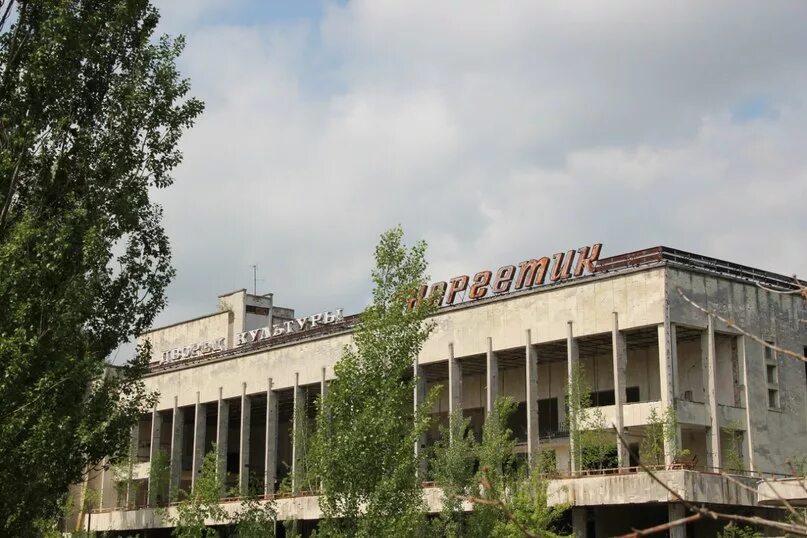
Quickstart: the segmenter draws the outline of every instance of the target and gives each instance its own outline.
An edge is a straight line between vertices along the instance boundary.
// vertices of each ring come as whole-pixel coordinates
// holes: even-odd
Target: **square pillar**
[[[192,490],[194,489],[200,473],[205,453],[204,454],[206,431],[206,413],[207,409],[206,405],[200,402],[200,392],[197,391],[195,410],[193,449],[192,476]]]
[[[223,388],[219,388],[217,427],[217,450],[218,454],[217,461],[217,478],[222,489],[222,495],[226,490],[228,441],[229,419],[229,413],[230,409],[229,402],[223,398]]]
[[[162,427],[162,414],[155,408],[152,414],[151,444],[149,457],[152,464],[158,456],[160,448],[160,443]],[[158,492],[150,476],[148,483],[148,492],[147,490],[148,504],[152,506],[156,505]]]
[[[125,504],[127,509],[133,507],[134,503],[134,482],[132,479],[133,467],[138,464],[139,431],[139,418],[138,422],[131,428],[129,453],[128,460],[129,469],[127,470],[128,476],[128,482],[126,491]]]
[[[449,343],[448,371],[449,383],[449,415],[462,410],[462,369],[459,361],[455,359],[453,343]]]
[[[487,341],[486,370],[486,416],[490,416],[494,409],[495,403],[499,395],[498,368],[498,356],[493,352],[492,345],[492,338],[488,336]]]
[[[416,416],[420,407],[426,399],[427,391],[427,385],[425,375],[422,366],[419,365],[419,357],[416,356],[413,364],[415,380],[414,392],[413,396],[414,414]],[[419,475],[421,479],[426,479],[428,463],[425,457],[419,457],[426,452],[426,432],[422,432],[415,441],[414,446],[415,458],[419,458]],[[424,412],[429,413],[428,409]]]
[[[240,436],[239,459],[239,491],[242,496],[249,494],[250,446],[251,400],[246,392],[246,383],[242,383],[241,410]]]
[[[686,510],[684,505],[680,503],[670,503],[668,506],[668,521],[672,522],[686,517]],[[669,538],[686,538],[686,524],[681,525],[677,525],[669,529]]]
[[[291,469],[292,485],[292,492],[297,493],[301,485],[299,481],[298,473],[302,471],[302,462],[304,447],[298,446],[302,433],[301,429],[303,425],[302,421],[307,420],[305,413],[305,404],[303,391],[299,384],[299,373],[295,373],[295,381],[293,393],[293,409],[292,432],[292,465]]]
[[[658,336],[660,394],[662,413],[668,413],[671,408],[675,412],[675,394],[677,383],[675,373],[678,368],[674,365],[677,361],[675,341],[676,337],[675,325],[670,323],[669,319],[665,313],[665,321],[657,326]],[[681,435],[679,425],[673,437],[664,434],[664,445],[665,465],[671,465],[678,451]]]
[[[587,508],[574,506],[572,509],[572,522],[573,538],[587,538],[587,531],[588,519]]]
[[[623,406],[626,400],[626,377],[627,355],[626,342],[623,334],[619,329],[618,316],[618,312],[613,312],[612,337],[613,373],[615,400],[615,425],[616,429],[619,434],[624,434],[624,421]],[[629,465],[629,455],[627,449],[619,439],[617,439],[617,447],[618,463],[619,467],[625,467]]]
[[[702,344],[702,355],[706,390],[705,399],[709,426],[707,430],[706,446],[707,452],[707,467],[719,470],[722,466],[722,456],[720,442],[720,433],[718,407],[716,393],[716,358],[714,324],[714,319],[710,314],[707,319],[707,329],[701,340]]]
[[[528,328],[525,332],[525,380],[526,384],[525,391],[526,401],[527,435],[527,446],[528,462],[532,465],[539,446],[539,430],[538,397],[537,356],[537,352],[531,341],[531,332]]]
[[[748,470],[752,471],[756,471],[754,451],[754,440],[753,442],[754,431],[752,427],[751,410],[750,378],[749,373],[749,365],[747,345],[749,339],[744,336],[737,336],[737,345],[742,371],[743,386],[745,405],[745,422],[746,427],[745,436]]]
[[[275,491],[275,487],[277,464],[277,454],[279,421],[278,412],[278,399],[277,395],[273,390],[273,382],[272,378],[268,378],[266,395],[267,403],[265,436],[266,434],[265,447],[266,447],[265,460],[264,495],[272,495]]]
[[[171,447],[170,466],[169,497],[171,501],[176,500],[179,490],[182,462],[183,431],[184,429],[184,409],[178,407],[178,398],[176,395],[174,401],[173,413]]]
[[[573,381],[573,372],[579,362],[579,350],[577,341],[573,335],[573,323],[569,320],[567,328],[567,395]],[[573,474],[581,469],[576,444],[574,437],[570,431],[570,469]]]

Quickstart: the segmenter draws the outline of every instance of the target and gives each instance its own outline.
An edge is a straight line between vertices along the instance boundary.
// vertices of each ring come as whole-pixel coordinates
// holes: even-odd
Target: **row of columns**
[[[709,425],[707,439],[708,466],[721,467],[719,418],[716,395],[715,335],[713,318],[709,317],[707,329],[702,336],[705,396]],[[530,459],[538,452],[539,437],[537,353],[530,330],[525,330],[525,367],[527,426],[527,448]],[[666,319],[658,327],[659,362],[661,401],[664,408],[674,405],[677,380],[676,326]],[[618,314],[614,311],[612,323],[612,361],[615,397],[615,427],[620,433],[624,432],[624,414],[627,351],[624,334],[620,331]],[[272,494],[276,475],[278,426],[278,397],[270,377],[266,389],[267,410],[264,467],[265,494]],[[251,398],[245,382],[242,386],[240,435],[239,490],[246,494],[249,479]],[[170,492],[178,489],[181,470],[181,452],[185,409],[178,406],[178,397],[174,401],[171,439]],[[230,402],[223,398],[223,388],[219,389],[216,441],[218,448],[217,472],[223,477],[226,472]],[[202,465],[206,432],[205,407],[197,391],[194,426],[192,487],[194,487]],[[448,345],[449,413],[462,409],[462,362],[455,357],[453,344]],[[498,358],[493,349],[492,339],[488,336],[486,358],[486,413],[491,414],[498,395]],[[569,382],[579,359],[579,348],[572,321],[567,325],[567,361]],[[151,460],[155,458],[159,449],[163,421],[162,414],[154,410],[151,437]],[[415,388],[414,401],[416,407],[426,399],[426,389],[422,366],[416,362],[415,372],[419,381]],[[665,439],[665,463],[670,464],[680,443],[680,428],[673,439]],[[302,456],[299,448],[292,442],[292,489],[300,487],[295,481]],[[294,395],[294,410],[302,409],[304,395],[299,383],[299,374],[295,374]],[[619,466],[628,464],[628,454],[622,443],[617,443]],[[575,447],[570,446],[572,472],[579,470]],[[421,451],[425,448],[425,434],[416,442],[415,451]],[[149,503],[155,502],[157,492],[149,485]],[[321,391],[326,391],[325,373],[322,369]],[[296,439],[298,421],[293,419],[292,434]],[[741,348],[744,370],[747,370],[744,344]]]
[[[536,346],[532,341],[531,332],[528,328],[525,332],[525,368],[527,431],[527,452],[531,462],[539,446],[538,385],[538,355]],[[660,387],[662,404],[665,409],[674,405],[677,382],[677,353],[675,325],[665,318],[664,323],[658,325]],[[627,347],[624,333],[619,330],[619,315],[615,311],[612,315],[612,362],[615,398],[615,415],[614,426],[619,433],[624,433],[624,421],[623,408],[626,398]],[[455,357],[453,343],[448,343],[448,371],[449,413],[462,409],[462,362]],[[485,381],[486,385],[485,402],[487,415],[491,414],[498,396],[498,360],[493,348],[492,338],[488,337],[487,342]],[[573,372],[579,363],[579,352],[578,337],[574,336],[574,323],[569,321],[567,327],[567,367],[568,383],[571,384]],[[426,384],[422,365],[416,360],[414,365],[418,383],[415,389],[414,401],[416,409],[425,400]],[[672,439],[665,438],[665,463],[671,464],[680,441],[680,427]],[[619,466],[627,466],[629,462],[628,451],[621,442],[617,442],[617,453]],[[580,463],[575,455],[574,439],[570,437],[571,471],[580,471]],[[711,321],[709,330],[711,346],[709,356],[712,372],[714,368],[714,336]],[[414,447],[417,453],[425,448],[425,433]],[[715,446],[719,446],[719,429],[718,434]],[[716,411],[709,416],[716,417]]]
[[[274,494],[278,456],[279,413],[278,404],[279,400],[272,378],[268,378],[265,392],[266,406],[264,469],[264,495]],[[241,495],[247,494],[249,488],[250,448],[252,397],[257,394],[247,394],[247,383],[242,383],[239,447],[239,473],[238,489]],[[185,408],[178,406],[178,397],[174,397],[172,412],[172,422],[169,473],[169,495],[179,490],[181,474]],[[223,397],[223,388],[220,387],[217,403],[216,444],[217,448],[216,471],[223,484],[227,466],[228,441],[230,422],[230,401]],[[206,410],[208,403],[202,403],[197,391],[193,429],[191,488],[195,488],[205,456],[205,440],[207,436]],[[299,374],[295,373],[293,396],[294,416],[292,420],[292,439],[297,438],[301,420],[306,420],[305,397],[303,388],[299,383]],[[158,456],[164,423],[163,413],[155,409],[152,413],[151,444],[149,458],[153,462]],[[301,448],[292,443],[292,490],[296,492],[300,485],[296,481],[303,456]],[[151,506],[156,503],[159,492],[153,480],[148,481],[148,502]],[[322,368],[321,389],[322,395],[327,392],[326,371]],[[132,429],[133,443],[137,443],[137,429]]]

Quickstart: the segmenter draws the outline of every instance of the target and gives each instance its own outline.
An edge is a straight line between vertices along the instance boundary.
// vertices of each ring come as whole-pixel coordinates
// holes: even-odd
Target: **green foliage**
[[[443,508],[439,517],[433,520],[432,534],[451,537],[463,536],[465,515],[462,508],[463,498],[471,493],[471,489],[476,483],[474,469],[475,457],[477,448],[473,433],[469,428],[470,420],[463,418],[462,412],[458,410],[449,416],[449,424],[440,428],[440,438],[432,447],[430,465],[435,483],[442,489]]]
[[[507,503],[508,509],[519,523],[536,535],[547,537],[561,536],[552,531],[563,517],[569,506],[559,505],[551,507],[547,506],[547,480],[543,475],[537,472],[523,473],[516,479],[511,481],[507,491]],[[514,522],[500,517],[492,529],[491,536],[497,538],[521,538],[525,535]]]
[[[131,508],[131,498],[133,494],[134,476],[134,466],[136,462],[136,446],[131,443],[129,449],[124,456],[119,459],[113,464],[111,468],[116,495],[117,507]]]
[[[166,494],[169,485],[170,475],[170,458],[168,452],[163,449],[158,449],[151,460],[149,470],[149,488],[154,498],[149,500],[149,504],[153,503],[159,506],[165,505],[168,501]]]
[[[723,453],[723,467],[730,471],[745,471],[745,466],[742,455],[743,432],[739,429],[739,425],[735,423],[731,423],[722,428],[722,432],[726,435],[722,449]]]
[[[177,516],[168,516],[168,521],[175,527],[171,535],[179,538],[197,538],[218,536],[217,531],[206,526],[205,520],[221,521],[225,519],[226,513],[219,504],[220,494],[222,487],[221,477],[218,476],[217,469],[218,457],[216,444],[204,457],[199,475],[195,482],[193,489],[176,507]]]
[[[584,367],[578,363],[572,369],[567,392],[567,426],[570,436],[570,442],[574,452],[572,455],[579,464],[580,470],[612,468],[617,466],[617,452],[615,436],[607,430],[604,418],[600,409],[592,406],[591,395],[591,388],[586,379],[586,373]]]
[[[645,434],[640,444],[639,451],[640,460],[646,465],[663,465],[665,462],[665,441],[672,446],[677,446],[677,434],[678,424],[677,415],[674,408],[670,407],[658,414],[655,408],[651,409],[647,424],[645,428]],[[683,451],[676,450],[676,455],[682,455]]]
[[[718,533],[717,538],[761,538],[765,535],[751,526],[741,526],[734,523],[735,522],[731,522]]]
[[[172,276],[169,244],[161,224],[161,209],[150,200],[152,190],[171,184],[170,172],[180,160],[179,139],[203,108],[199,101],[187,97],[190,83],[181,79],[174,64],[183,46],[183,39],[153,38],[159,15],[147,0],[4,2],[3,12],[12,14],[0,21],[0,410],[0,514],[0,536],[32,535],[34,521],[58,517],[60,499],[70,484],[81,481],[83,472],[108,456],[114,460],[126,451],[132,425],[154,403],[140,379],[147,366],[149,351],[143,349],[127,367],[108,370],[105,360],[117,346],[148,328],[165,302],[164,291]]]
[[[275,535],[275,529],[277,513],[274,502],[264,501],[259,501],[256,494],[253,491],[251,494],[242,499],[239,509],[235,514],[233,518],[233,522],[235,526],[235,536],[238,538],[263,538]]]
[[[415,442],[428,426],[428,412],[434,401],[434,390],[418,409],[414,410],[411,402],[416,381],[407,375],[434,325],[426,320],[436,309],[433,301],[424,301],[407,309],[407,298],[426,279],[425,243],[419,242],[409,249],[403,244],[403,231],[398,227],[383,234],[375,251],[376,266],[372,273],[373,284],[372,303],[363,312],[353,338],[353,345],[347,346],[335,367],[335,378],[320,405],[317,426],[311,448],[311,460],[322,483],[323,493],[320,504],[324,517],[319,530],[319,536],[405,536],[413,534],[422,520],[422,494],[417,474],[418,462],[413,450]]]
[[[512,397],[504,396],[497,399],[494,403],[493,410],[486,419],[482,429],[482,439],[478,449],[479,469],[479,478],[481,478],[484,469],[487,469],[487,476],[494,486],[501,487],[505,481],[506,473],[510,472],[515,461],[515,451],[516,441],[512,432],[507,425],[509,417],[515,411],[516,403]]]

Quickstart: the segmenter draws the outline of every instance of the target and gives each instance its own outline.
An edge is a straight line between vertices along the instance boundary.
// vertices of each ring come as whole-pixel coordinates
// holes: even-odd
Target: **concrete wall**
[[[749,338],[738,339],[736,331],[716,320],[715,331],[719,333],[715,341],[717,365],[717,400],[721,405],[721,427],[729,426],[728,421],[739,421],[745,429],[744,410],[746,406],[743,392],[747,383],[749,392],[748,411],[750,417],[755,469],[764,472],[790,472],[786,462],[790,457],[807,455],[807,385],[804,362],[782,354],[775,354],[774,361],[778,369],[781,409],[770,409],[768,405],[768,385],[766,377],[764,347]],[[721,315],[751,333],[785,348],[802,353],[807,342],[807,327],[798,320],[804,317],[804,301],[799,296],[771,293],[752,283],[745,283],[671,266],[668,270],[667,288],[671,322],[699,329],[706,329],[706,315],[685,302],[677,292],[679,288],[696,303]],[[680,389],[691,387],[696,394],[698,386],[696,367],[688,374],[690,366],[698,361],[699,343],[687,344],[683,359],[679,366]],[[735,352],[740,363],[744,347],[748,368],[746,380],[741,365],[734,367]],[[732,350],[732,340],[738,346],[736,352]],[[735,392],[739,390],[739,402]]]
[[[151,344],[152,350],[152,361],[162,361],[162,353],[166,351],[197,343],[208,341],[218,338],[230,338],[231,316],[230,311],[222,311],[179,324],[171,325],[145,333],[138,339],[138,343],[148,340]]]

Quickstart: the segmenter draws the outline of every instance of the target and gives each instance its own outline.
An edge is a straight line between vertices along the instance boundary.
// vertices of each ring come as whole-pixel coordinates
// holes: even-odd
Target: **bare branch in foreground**
[[[723,317],[711,310],[701,306],[688,297],[686,295],[680,287],[676,290],[682,298],[691,305],[702,312],[719,320],[731,328],[759,343],[773,350],[790,356],[804,362],[807,362],[807,357],[795,352],[775,345],[770,343],[737,325],[734,321]]]
[[[464,499],[473,504],[492,506],[498,508],[502,512],[506,519],[513,523],[526,538],[545,538],[549,535],[543,534],[535,534],[529,531],[522,523],[518,521],[513,513],[509,510],[504,502],[498,498],[492,499],[485,499],[473,496],[469,496]],[[481,483],[484,490],[492,492],[494,491],[489,478],[489,471],[486,466],[483,470],[483,476]]]
[[[689,516],[663,524],[645,529],[639,530],[636,529],[629,533],[615,537],[618,538],[637,538],[643,536],[647,536],[669,530],[675,527],[699,520],[703,518],[702,514],[696,513]]]
[[[679,494],[662,481],[655,473],[642,463],[637,456],[639,463],[639,467],[651,477],[656,482],[674,496],[677,500],[681,502],[691,511],[701,515],[702,518],[717,520],[733,521],[772,528],[802,536],[807,536],[807,525],[785,523],[771,520],[755,516],[745,516],[714,511],[704,506],[697,506],[687,501]],[[628,451],[636,457],[631,450],[624,436],[618,431],[616,431],[618,438]],[[686,523],[685,518],[677,521],[679,525]],[[720,473],[721,476],[727,476],[723,473]]]

